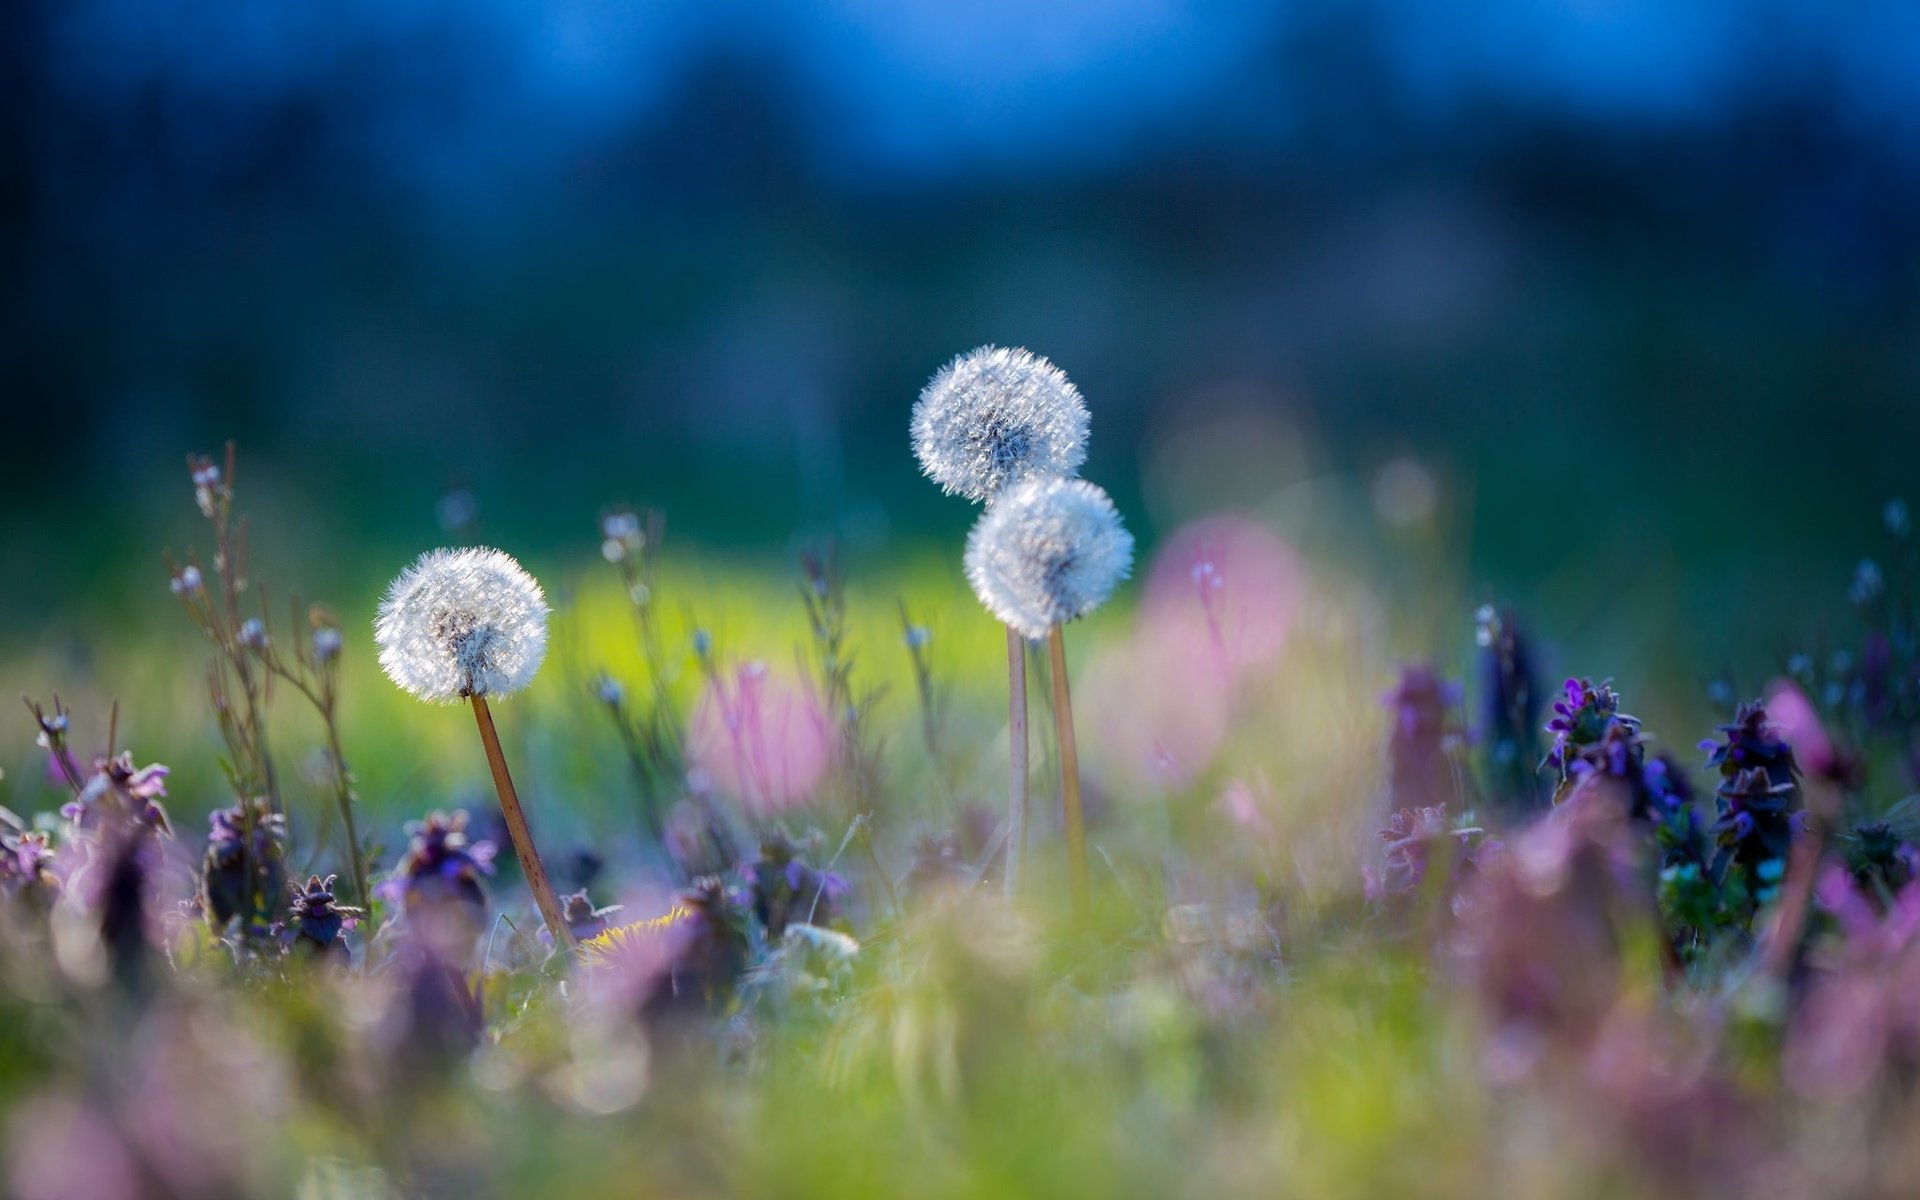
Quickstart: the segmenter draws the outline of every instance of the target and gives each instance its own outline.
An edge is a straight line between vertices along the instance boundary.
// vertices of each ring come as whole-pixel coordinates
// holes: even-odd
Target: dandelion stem
[[[1005,895],[1010,902],[1018,898],[1027,846],[1028,811],[1029,748],[1025,640],[1010,626],[1006,629],[1009,679],[1009,751],[1010,761],[1008,827],[1005,857]]]
[[[1061,776],[1061,791],[1069,860],[1069,876],[1075,914],[1084,918],[1088,907],[1088,866],[1077,754],[1062,626],[1054,625],[1049,632],[1050,670]]]
[[[572,950],[576,944],[540,858],[510,775],[488,704],[483,695],[473,694],[470,698],[483,744],[511,839],[529,887],[557,946]]]

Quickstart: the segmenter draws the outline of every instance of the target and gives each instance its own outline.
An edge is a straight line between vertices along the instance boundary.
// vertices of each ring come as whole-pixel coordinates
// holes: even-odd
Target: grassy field
[[[1913,852],[1896,822],[1885,858],[1863,867],[1864,828],[1905,793],[1899,739],[1805,679],[1837,745],[1861,749],[1858,775],[1803,743],[1791,806],[1838,803],[1778,826],[1807,857],[1754,858],[1692,736],[1713,735],[1712,665],[1672,660],[1659,638],[1621,655],[1654,677],[1645,693],[1619,672],[1627,710],[1649,700],[1691,798],[1654,788],[1655,754],[1594,689],[1569,699],[1592,725],[1560,739],[1569,774],[1534,771],[1557,681],[1539,675],[1519,775],[1538,781],[1516,807],[1488,689],[1512,685],[1473,644],[1473,603],[1436,528],[1401,531],[1394,555],[1348,551],[1324,505],[1319,524],[1225,518],[1163,537],[1116,602],[1066,632],[1091,844],[1089,895],[1070,895],[1049,666],[1029,650],[1034,822],[1025,887],[1009,900],[999,878],[1009,748],[1004,631],[976,603],[953,561],[931,554],[813,575],[768,557],[673,549],[645,559],[645,604],[590,543],[539,565],[554,605],[546,663],[529,689],[493,708],[521,795],[560,890],[588,887],[582,953],[553,953],[507,842],[469,715],[411,699],[383,678],[372,647],[373,584],[330,601],[342,648],[326,668],[364,845],[381,888],[372,913],[311,952],[312,909],[288,909],[285,880],[340,871],[334,904],[354,903],[326,721],[285,681],[259,693],[284,834],[239,863],[268,874],[231,922],[215,918],[207,820],[252,767],[208,704],[208,662],[246,653],[238,625],[205,639],[159,586],[148,614],[87,636],[86,650],[30,649],[8,669],[41,701],[60,689],[82,811],[122,815],[55,817],[69,791],[23,714],[6,751],[5,807],[50,835],[43,862],[12,828],[0,926],[0,1083],[7,1186],[22,1199],[167,1195],[1354,1195],[1900,1194],[1913,1179],[1906,977]],[[769,714],[802,713],[821,743],[748,721],[753,750],[806,780],[772,802],[739,773],[739,728],[724,706],[750,691]],[[116,700],[115,748],[164,764],[173,837],[114,836],[140,786],[101,761]],[[498,848],[497,871],[481,855],[401,823],[456,807]],[[264,632],[283,654],[305,637],[280,616]],[[1687,863],[1706,864],[1711,884],[1686,892]],[[455,912],[453,948],[433,930]]]

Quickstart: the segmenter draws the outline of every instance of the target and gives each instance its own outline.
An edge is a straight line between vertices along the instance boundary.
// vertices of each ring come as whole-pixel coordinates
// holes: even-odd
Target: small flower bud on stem
[[[572,951],[576,942],[538,853],[509,772],[487,701],[481,694],[472,694],[470,699],[509,833],[529,887],[556,945]]]

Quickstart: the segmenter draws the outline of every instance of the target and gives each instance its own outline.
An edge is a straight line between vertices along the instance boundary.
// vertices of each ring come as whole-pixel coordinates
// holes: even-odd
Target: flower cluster
[[[1458,685],[1443,679],[1435,670],[1422,664],[1404,667],[1396,687],[1381,697],[1391,716],[1387,753],[1391,804],[1395,809],[1416,810],[1438,807],[1461,800],[1455,778],[1454,755],[1460,741],[1457,713],[1462,693]]]
[[[223,930],[236,918],[241,920],[243,935],[266,932],[287,889],[284,861],[287,841],[286,816],[273,810],[263,797],[211,812],[208,842],[201,869],[201,898],[206,917],[216,931]]]
[[[1855,885],[1864,894],[1883,906],[1920,879],[1920,850],[1886,821],[1868,821],[1855,826],[1848,840],[1847,866]]]
[[[131,752],[124,752],[112,758],[96,760],[86,782],[60,810],[79,836],[117,835],[124,832],[172,836],[170,819],[160,800],[167,795],[165,782],[170,770],[160,763],[136,768]]]
[[[1773,900],[1785,875],[1788,852],[1797,829],[1795,815],[1800,805],[1797,765],[1792,748],[1769,719],[1765,705],[1757,701],[1740,706],[1732,722],[1720,727],[1723,739],[1703,741],[1700,747],[1708,753],[1707,766],[1722,776],[1716,791],[1716,805],[1714,873],[1725,883],[1745,891],[1754,909]]]
[[[58,893],[59,880],[54,871],[55,857],[48,834],[28,829],[18,816],[0,806],[0,898],[13,899],[30,895],[44,904]]]
[[[1484,847],[1480,840],[1485,831],[1477,826],[1456,824],[1445,804],[1421,808],[1403,808],[1393,814],[1387,826],[1377,832],[1383,851],[1383,868],[1376,873],[1371,867],[1364,869],[1369,899],[1380,901],[1411,897],[1418,893],[1436,871],[1455,884],[1476,872],[1476,852]]]
[[[448,954],[461,955],[485,927],[489,902],[482,878],[494,872],[495,845],[489,840],[472,841],[468,835],[468,815],[463,809],[449,813],[436,811],[408,825],[409,845],[389,880],[378,889],[381,895],[401,900],[408,923]]]
[[[610,918],[622,910],[620,905],[596,907],[587,891],[583,890],[561,897],[563,914],[575,939],[583,944],[607,932],[611,926]]]
[[[361,909],[338,904],[335,895],[336,874],[324,877],[310,876],[304,887],[295,887],[287,922],[281,929],[281,935],[290,953],[304,955],[344,965],[350,961],[350,950],[340,935],[363,915]]]
[[[1556,801],[1564,799],[1567,786],[1575,777],[1573,765],[1582,750],[1602,741],[1616,726],[1629,733],[1637,732],[1640,726],[1639,718],[1620,712],[1620,699],[1608,682],[1597,685],[1586,679],[1568,678],[1563,685],[1563,697],[1552,705],[1555,716],[1548,721],[1545,729],[1553,735],[1553,742],[1543,765],[1556,769],[1561,789],[1556,795]]]
[[[798,849],[785,835],[775,834],[762,839],[759,857],[740,868],[755,916],[771,940],[781,937],[790,923],[830,925],[841,917],[841,905],[849,890],[846,881],[834,872],[812,868],[799,856]]]

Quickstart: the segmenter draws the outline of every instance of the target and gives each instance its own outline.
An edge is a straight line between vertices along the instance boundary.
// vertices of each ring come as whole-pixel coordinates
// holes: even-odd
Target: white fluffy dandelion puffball
[[[546,651],[548,606],[538,582],[509,555],[494,549],[477,547],[429,551],[393,581],[378,611],[374,632],[382,668],[399,687],[428,702],[449,703],[475,696],[501,698],[528,686],[539,667]]]
[[[1026,350],[985,346],[956,358],[940,370],[924,388],[912,414],[911,426],[915,452],[923,471],[949,494],[958,494],[976,502],[988,501],[1010,486],[1032,478],[1075,474],[1085,459],[1090,418],[1083,400],[1067,376],[1049,361]]]
[[[993,615],[1028,639],[1043,639],[1053,627],[1088,613],[1105,601],[1131,569],[1133,542],[1108,494],[1094,484],[1078,479],[1046,478],[1020,484],[1002,495],[984,512],[969,535],[965,556],[966,573],[978,598]]]

